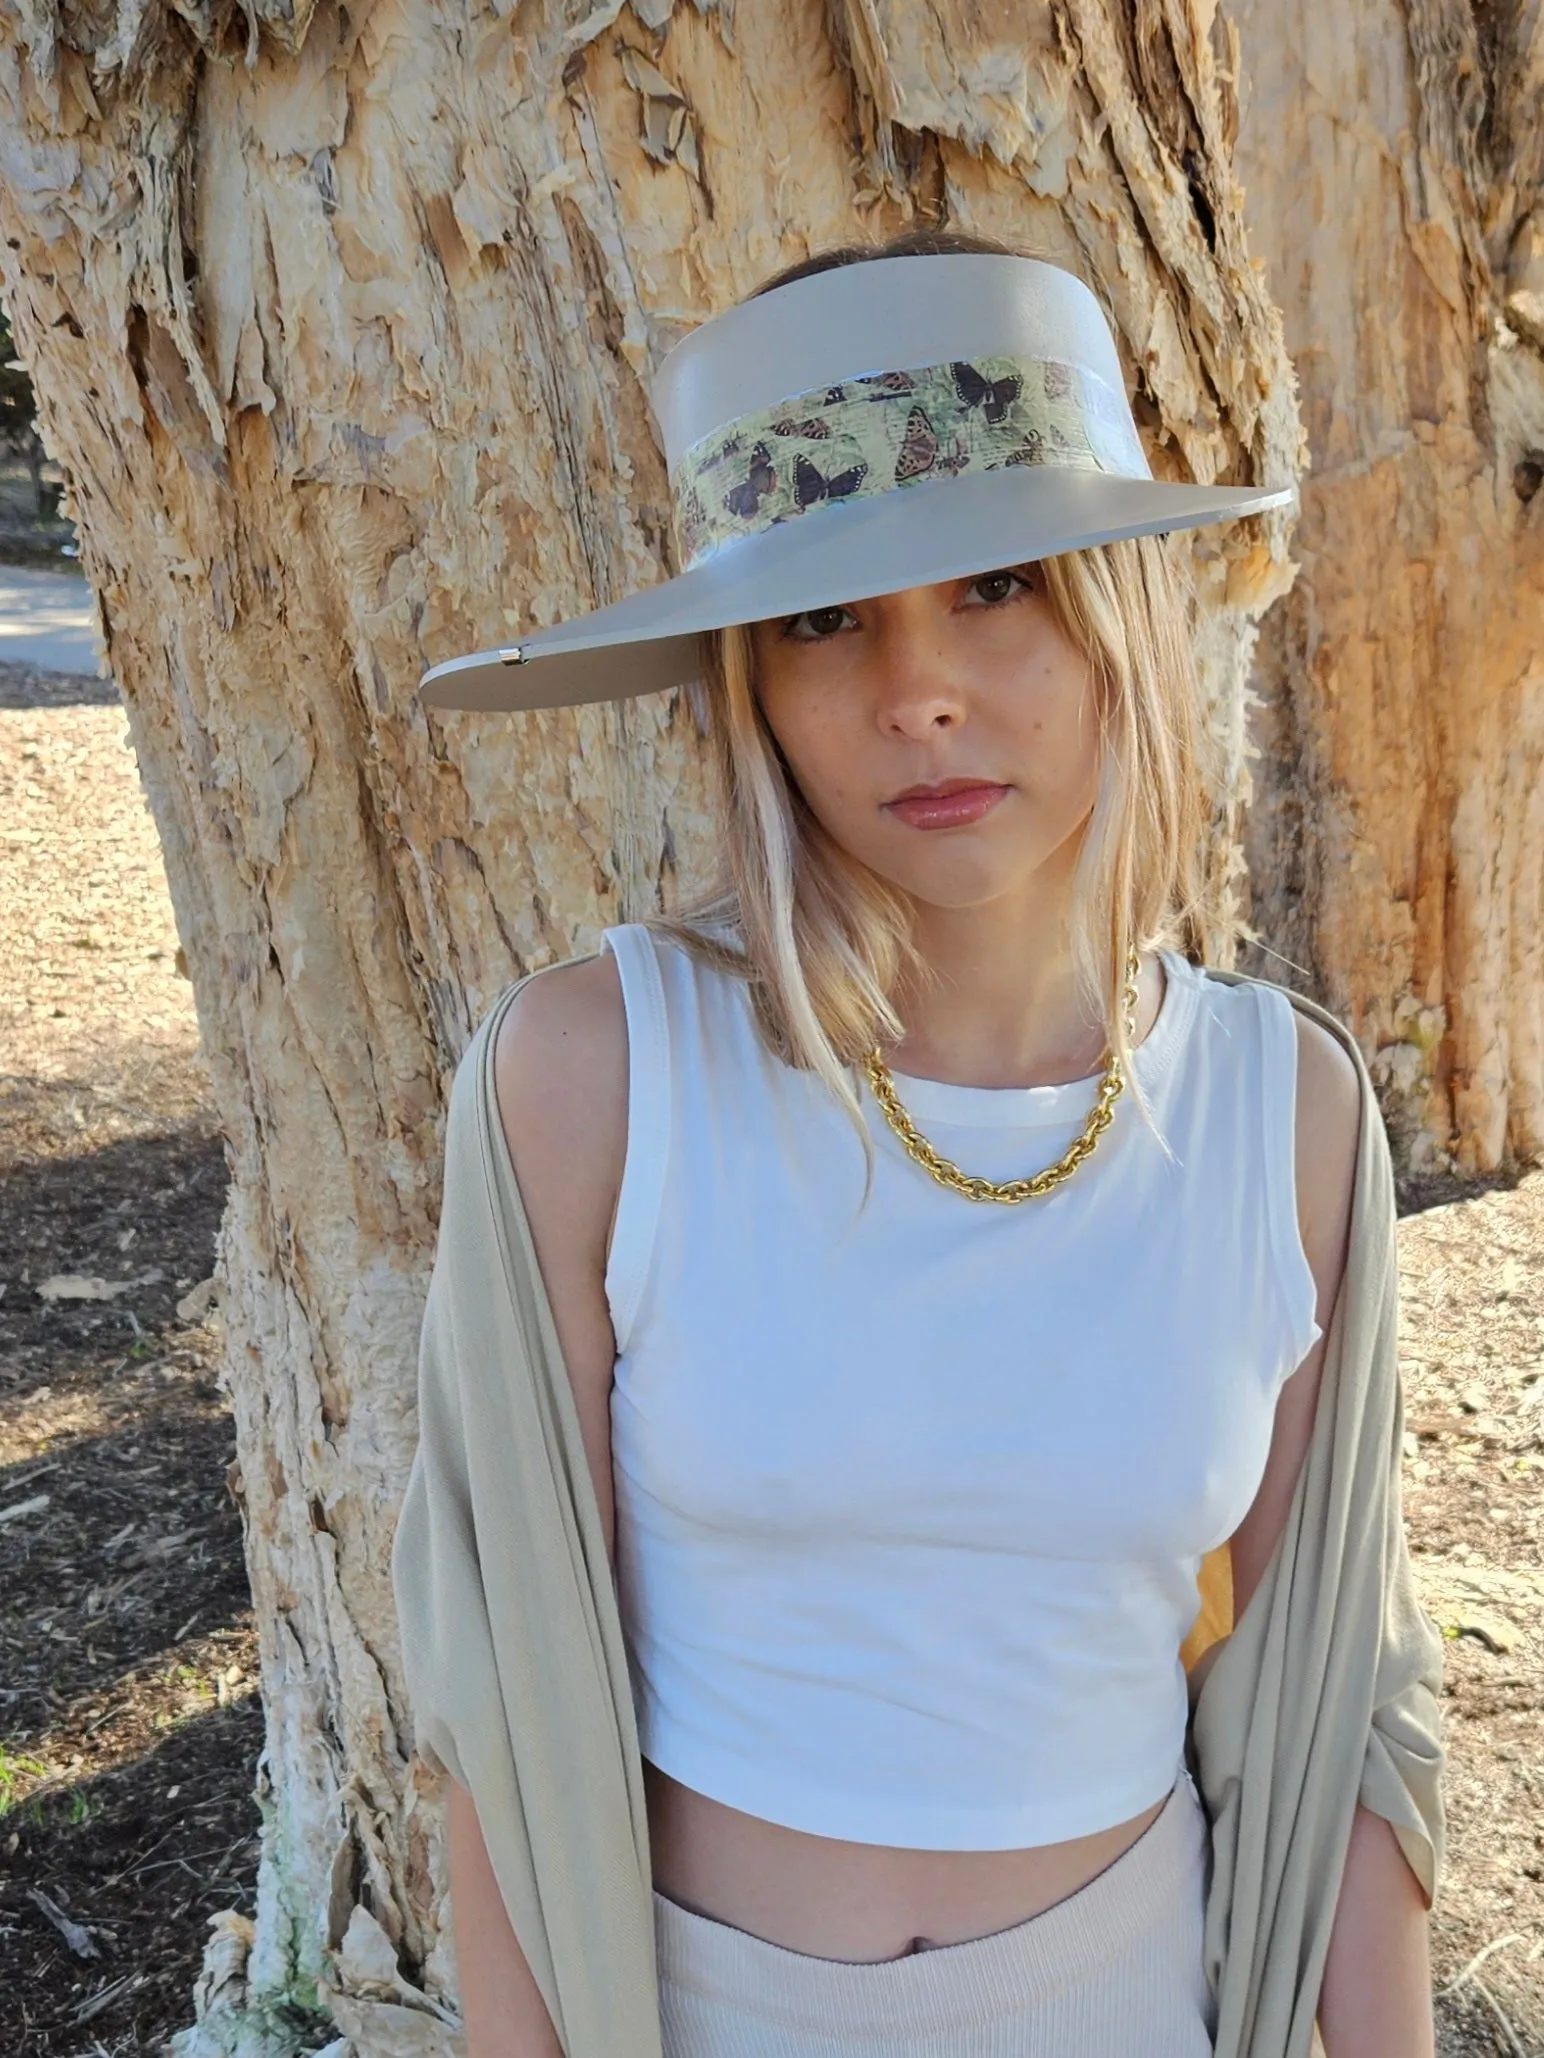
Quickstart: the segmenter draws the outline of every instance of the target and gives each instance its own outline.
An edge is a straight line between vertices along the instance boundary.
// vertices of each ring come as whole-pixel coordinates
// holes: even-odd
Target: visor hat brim
[[[702,632],[998,569],[1125,537],[1221,522],[1292,504],[1295,486],[1215,487],[1154,480],[1136,431],[1113,337],[1096,297],[1073,273],[1041,260],[991,253],[883,258],[809,275],[737,305],[693,330],[663,358],[650,390],[670,478],[680,572],[618,602],[523,636],[516,644],[447,659],[424,673],[418,697],[435,708],[516,710],[619,699],[687,683],[701,676]]]

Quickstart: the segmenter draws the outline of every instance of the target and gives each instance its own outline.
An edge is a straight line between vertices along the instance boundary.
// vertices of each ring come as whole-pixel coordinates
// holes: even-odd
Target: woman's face
[[[753,625],[758,693],[767,721],[812,812],[839,846],[918,902],[943,909],[1065,888],[1096,793],[1102,749],[1092,669],[1055,621],[1039,566],[1030,564]],[[952,799],[903,796],[939,786],[970,788]]]

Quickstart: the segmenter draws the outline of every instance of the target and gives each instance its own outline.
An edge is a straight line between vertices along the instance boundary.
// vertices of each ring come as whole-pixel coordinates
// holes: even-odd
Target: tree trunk
[[[425,663],[612,598],[663,569],[669,495],[641,381],[678,334],[808,248],[922,219],[1032,240],[1104,292],[1159,475],[1287,480],[1302,460],[1292,372],[1232,171],[1237,45],[1199,2],[1063,0],[1041,17],[979,0],[755,0],[437,3],[121,0],[115,11],[0,0],[0,274],[74,516],[161,840],[233,1170],[219,1265],[268,1732],[258,1779],[265,1821],[257,1919],[217,1931],[182,2054],[289,2053],[338,2035],[334,2055],[451,2051],[454,1975],[443,1927],[442,1797],[409,1750],[388,1574],[389,1537],[412,1449],[416,1331],[434,1236],[443,1096],[468,1035],[506,982],[702,879],[710,858],[700,744],[686,695],[519,717],[426,714],[411,697]],[[1204,594],[1203,679],[1226,767],[1210,857],[1217,949],[1239,895],[1247,680],[1260,612],[1290,584],[1288,518],[1195,535]],[[1497,614],[1510,595],[1478,568]]]
[[[1472,9],[1456,0],[1363,0],[1328,11],[1308,0],[1234,0],[1229,10],[1245,59],[1237,165],[1247,193],[1253,246],[1266,260],[1298,372],[1311,455],[1294,546],[1300,576],[1266,619],[1257,658],[1260,758],[1247,836],[1254,924],[1272,952],[1259,967],[1308,987],[1351,1023],[1374,1064],[1392,1134],[1411,1175],[1484,1172],[1544,1149],[1544,498],[1537,495],[1544,468],[1544,11],[1532,0]]]

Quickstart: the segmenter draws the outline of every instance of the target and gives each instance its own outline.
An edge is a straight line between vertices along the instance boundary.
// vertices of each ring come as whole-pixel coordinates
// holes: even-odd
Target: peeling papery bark
[[[1544,13],[1529,0],[1474,11],[1455,0],[1366,0],[1337,10],[1245,0],[1231,9],[1248,82],[1237,154],[1255,247],[1266,260],[1300,378],[1311,454],[1295,548],[1303,570],[1265,623],[1256,674],[1261,755],[1246,845],[1262,968],[1314,989],[1353,1025],[1373,1064],[1396,1143],[1410,1173],[1488,1172],[1544,1150],[1544,495],[1544,121]]]
[[[436,1229],[445,1090],[470,1033],[507,982],[704,882],[713,864],[701,739],[687,694],[523,716],[430,713],[412,698],[424,666],[643,587],[667,569],[668,489],[645,382],[675,338],[813,247],[938,221],[1034,246],[1092,283],[1111,315],[1155,473],[1214,482],[1291,481],[1305,458],[1289,341],[1306,367],[1316,445],[1313,609],[1296,606],[1289,513],[1197,534],[1203,686],[1223,765],[1209,855],[1208,947],[1226,962],[1241,895],[1250,667],[1261,615],[1275,602],[1257,676],[1292,749],[1271,750],[1252,840],[1255,920],[1301,948],[1376,1045],[1408,995],[1440,1008],[1431,1086],[1390,1090],[1481,1161],[1537,1138],[1538,728],[1523,515],[1504,497],[1534,433],[1538,332],[1488,328],[1499,217],[1472,182],[1499,148],[1457,105],[1450,153],[1440,121],[1414,122],[1442,16],[1375,133],[1367,182],[1297,113],[1294,155],[1238,184],[1235,137],[1305,60],[1309,18],[1224,17],[1196,0],[1064,0],[1041,12],[976,0],[695,0],[154,4],[92,10],[0,0],[0,280],[67,489],[165,859],[233,1174],[218,1263],[267,1726],[257,1785],[264,1823],[257,1916],[217,1922],[180,2058],[453,2051],[441,1790],[410,1750],[389,1581],[389,1539],[413,1447],[417,1331]],[[1348,312],[1324,334],[1361,352],[1342,390],[1328,390],[1300,279],[1322,246],[1365,269],[1395,207],[1392,314],[1365,315],[1351,269],[1337,273]],[[1336,15],[1327,63],[1404,19],[1359,0]],[[1411,869],[1442,886],[1440,922],[1417,893],[1404,941],[1378,898]],[[1299,161],[1326,175],[1321,220],[1288,184]],[[1521,308],[1544,284],[1524,262],[1508,289]],[[1467,633],[1481,653],[1438,705]],[[1513,215],[1539,183],[1517,154]],[[1360,973],[1357,931],[1388,949]],[[1286,338],[1271,286],[1296,310]]]

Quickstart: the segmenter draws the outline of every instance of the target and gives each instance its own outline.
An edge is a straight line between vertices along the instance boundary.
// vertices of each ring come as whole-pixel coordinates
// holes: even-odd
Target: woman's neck
[[[1084,1078],[1100,1070],[1106,1055],[1106,1026],[1079,990],[1066,905],[1060,897],[1042,896],[1034,904],[1008,908],[996,902],[961,908],[916,905],[914,936],[921,957],[937,976],[936,983],[902,985],[896,1003],[907,1032],[883,1053],[892,1071],[978,1087],[1026,1087]],[[1164,984],[1161,967],[1149,962],[1140,976],[1137,1039],[1140,1043],[1157,1014]]]

